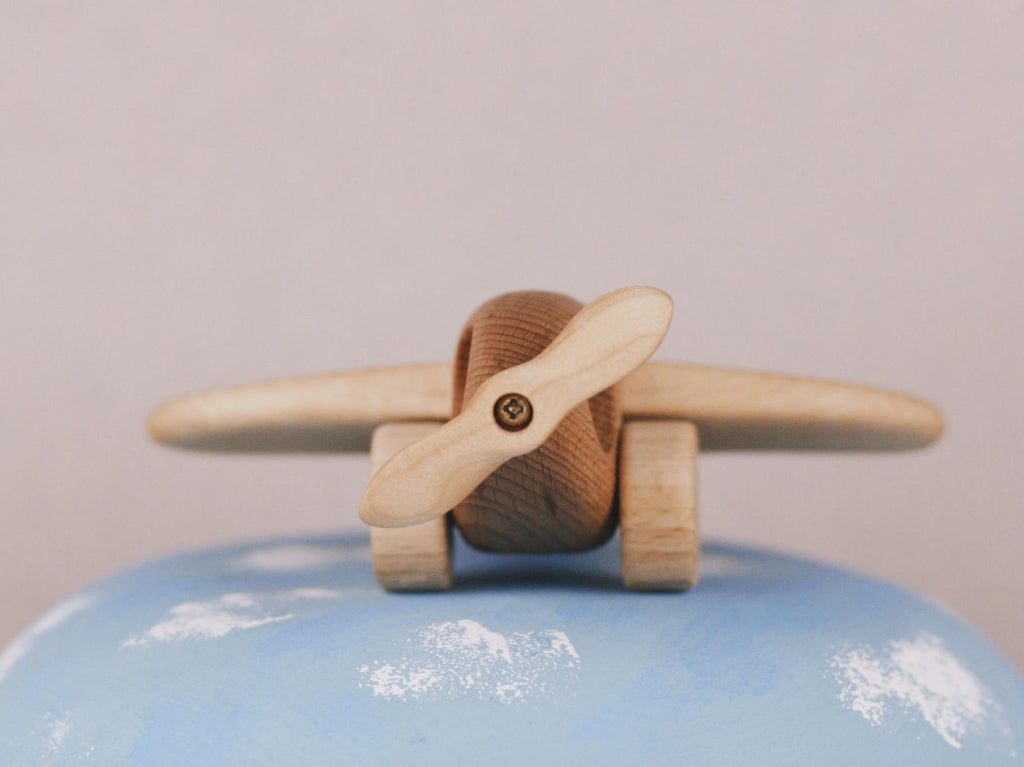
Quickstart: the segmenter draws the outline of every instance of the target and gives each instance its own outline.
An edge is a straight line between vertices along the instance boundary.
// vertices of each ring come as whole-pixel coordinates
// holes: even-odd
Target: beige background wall
[[[1024,664],[1022,344],[1024,256],[1024,18],[1018,2],[962,3],[669,3],[9,2],[0,7],[0,334],[3,347],[0,457],[0,644],[56,598],[98,576],[155,555],[242,538],[354,528],[366,458],[205,457],[162,450],[148,444],[141,428],[150,405],[181,390],[298,372],[450,357],[460,325],[477,303],[502,290],[544,286],[588,299],[625,283],[652,283],[674,294],[677,317],[659,357],[775,369],[863,381],[919,393],[945,406],[950,426],[946,441],[924,453],[895,456],[710,456],[702,466],[702,500],[706,535],[774,546],[846,564],[930,593],[977,623],[1019,664]]]

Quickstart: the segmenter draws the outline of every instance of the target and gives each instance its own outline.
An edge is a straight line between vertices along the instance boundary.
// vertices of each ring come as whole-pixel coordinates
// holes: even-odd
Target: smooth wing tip
[[[908,447],[913,448],[921,448],[926,447],[936,442],[943,436],[946,427],[944,415],[938,407],[925,400],[914,398],[916,406],[916,427],[913,434],[917,441]]]
[[[923,449],[939,440],[945,431],[945,422],[941,410],[930,402],[910,395],[892,392],[878,392],[884,399],[876,403],[883,406],[876,413],[848,424],[838,432],[836,447],[857,450],[890,450],[897,451]]]
[[[211,392],[201,392],[175,397],[160,404],[149,415],[146,425],[147,432],[154,441],[170,447],[192,450],[239,452],[262,452],[295,449],[291,442],[296,442],[301,446],[310,441],[310,436],[296,431],[287,424],[269,422],[253,417],[239,417],[235,414],[209,407]]]
[[[176,398],[160,404],[151,412],[147,420],[146,429],[150,438],[159,443],[170,446],[181,447],[189,447],[188,435],[190,431],[183,423],[181,398]]]

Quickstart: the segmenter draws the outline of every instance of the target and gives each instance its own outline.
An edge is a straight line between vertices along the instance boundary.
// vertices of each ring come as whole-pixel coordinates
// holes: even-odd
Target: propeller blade
[[[373,476],[360,505],[360,517],[372,526],[387,527],[418,524],[444,514],[468,496],[491,473],[509,459],[540,447],[571,409],[614,384],[644,363],[659,345],[671,322],[672,302],[668,295],[654,288],[632,287],[608,293],[581,309],[543,352],[526,363],[504,370],[487,380],[457,417],[432,434],[395,455]],[[524,400],[532,414],[523,427],[499,424],[498,403],[511,393]]]

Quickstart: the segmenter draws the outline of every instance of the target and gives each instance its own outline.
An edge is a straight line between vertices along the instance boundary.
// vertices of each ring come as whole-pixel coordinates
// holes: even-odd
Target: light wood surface
[[[446,421],[451,417],[452,365],[428,363],[318,374],[208,390],[174,398],[159,406],[150,416],[148,426],[151,436],[161,442],[183,448],[246,452],[368,452],[373,430],[382,423],[422,420]]]
[[[497,373],[482,383],[462,411],[434,434],[401,451],[375,473],[363,497],[358,513],[370,525],[389,527],[420,523],[441,514],[463,500],[505,461],[539,448],[573,408],[615,383],[642,364],[658,346],[671,321],[671,299],[660,290],[639,287],[618,290],[601,297],[580,310],[540,354],[524,363]],[[493,404],[507,392],[518,392],[533,402],[534,416],[528,428],[511,433],[498,426],[493,415]],[[408,499],[414,498],[419,508],[411,509]]]
[[[540,552],[585,550],[604,542],[613,533],[617,451],[621,416],[617,386],[612,386],[573,408],[539,448],[501,464],[452,512],[460,531],[470,544],[483,550]],[[488,302],[474,312],[462,334],[456,356],[454,409],[457,413],[492,376],[536,357],[546,348],[582,307],[578,301],[556,293],[523,292],[501,296]]]
[[[444,590],[451,587],[452,577],[450,518],[442,516],[418,525],[400,528],[385,528],[371,527],[371,548],[374,571],[378,584],[390,591],[413,591]],[[440,423],[414,422],[410,423],[390,423],[379,426],[373,433],[370,455],[371,459],[371,471],[375,472],[396,453],[440,428]]]
[[[944,427],[942,413],[930,403],[913,396],[872,387],[813,378],[676,363],[649,363],[623,382],[623,405],[627,418],[676,418],[695,422],[700,434],[701,450],[898,450],[924,447],[940,437]]]
[[[623,579],[628,588],[640,590],[678,590],[691,588],[698,580],[699,542],[697,520],[697,471],[698,431],[694,424],[683,421],[630,421],[623,426],[620,454],[619,486]]]
[[[695,422],[700,432],[702,450],[893,450],[926,447],[943,433],[943,418],[938,408],[919,398],[877,388],[820,379],[673,362],[648,362],[621,383],[621,402],[625,418],[676,418]],[[367,452],[374,427],[388,421],[447,420],[452,417],[453,371],[452,363],[428,363],[321,374],[217,389],[177,397],[156,408],[149,420],[150,433],[157,441],[183,448],[247,452]]]

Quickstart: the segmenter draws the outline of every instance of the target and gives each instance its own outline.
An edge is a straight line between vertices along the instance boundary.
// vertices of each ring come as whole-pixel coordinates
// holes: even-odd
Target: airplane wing
[[[702,450],[897,450],[924,447],[941,436],[944,421],[938,408],[921,399],[872,387],[810,378],[681,363],[649,362],[621,382],[622,404],[625,418],[689,420],[697,424]],[[429,363],[320,374],[210,390],[175,398],[158,407],[149,418],[150,435],[162,443],[184,448],[244,452],[367,452],[374,427],[389,421],[447,421],[452,415],[452,363]]]

